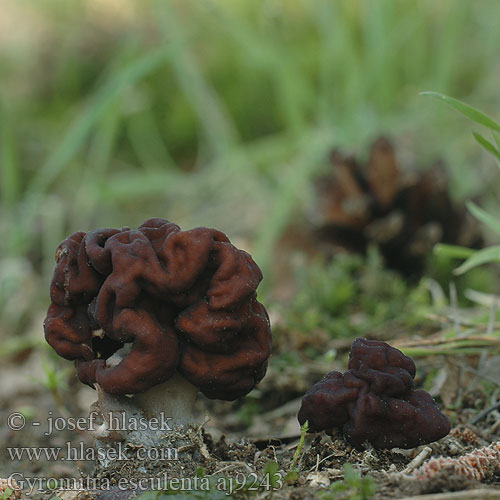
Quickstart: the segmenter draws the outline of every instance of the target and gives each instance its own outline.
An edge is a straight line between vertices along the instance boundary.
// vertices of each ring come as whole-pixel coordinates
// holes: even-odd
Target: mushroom
[[[236,248],[222,232],[204,227],[183,231],[175,224],[166,220],[155,218],[147,220],[137,229],[100,229],[72,234],[59,245],[56,252],[56,266],[50,288],[51,303],[44,324],[46,340],[61,357],[75,361],[77,375],[81,382],[99,390],[99,412],[125,410],[129,416],[147,415],[149,419],[163,412],[175,425],[184,426],[192,422],[191,410],[198,390],[211,399],[235,400],[249,393],[264,376],[271,349],[270,323],[265,308],[256,300],[256,289],[262,278],[261,271],[249,254]],[[123,439],[123,435],[112,435],[106,416],[97,434],[103,439]],[[159,434],[140,434],[135,441],[158,441]]]
[[[446,416],[439,410],[431,396],[423,390],[415,390],[414,379],[416,368],[413,360],[385,342],[358,338],[352,343],[347,372],[331,371],[305,394],[298,415],[299,424],[309,421],[309,432],[331,431],[335,428],[339,429],[351,444],[360,449],[365,440],[376,448],[411,448],[438,440],[447,435],[450,429],[450,424]]]

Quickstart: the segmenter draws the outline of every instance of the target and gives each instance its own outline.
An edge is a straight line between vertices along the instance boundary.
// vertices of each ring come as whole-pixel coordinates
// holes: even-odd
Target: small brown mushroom
[[[410,448],[435,441],[447,435],[450,429],[450,424],[446,416],[440,412],[433,399],[428,393],[414,388],[414,378],[416,370],[414,362],[400,351],[381,341],[374,341],[358,338],[353,342],[348,365],[348,371],[343,374],[337,371],[330,372],[305,394],[298,416],[301,426],[307,419],[310,432],[328,431],[339,428],[349,442],[359,448],[366,440],[376,448]]]

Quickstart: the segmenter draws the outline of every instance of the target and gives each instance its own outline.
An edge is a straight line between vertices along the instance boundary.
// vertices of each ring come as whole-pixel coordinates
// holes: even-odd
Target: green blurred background
[[[327,167],[327,153],[336,146],[366,156],[370,141],[382,133],[393,139],[404,162],[420,168],[439,158],[446,161],[452,195],[457,199],[494,190],[495,172],[468,133],[471,124],[433,101],[419,96],[419,91],[436,90],[462,99],[497,116],[500,109],[500,3],[496,0],[400,0],[396,1],[350,0],[150,0],[1,0],[0,7],[1,136],[0,225],[0,334],[4,339],[33,326],[40,331],[56,245],[69,233],[99,227],[136,226],[152,215],[173,220],[186,229],[203,224],[226,231],[234,243],[249,250],[266,272],[265,290],[273,290],[272,251],[289,222],[307,212],[312,194],[310,179]]]

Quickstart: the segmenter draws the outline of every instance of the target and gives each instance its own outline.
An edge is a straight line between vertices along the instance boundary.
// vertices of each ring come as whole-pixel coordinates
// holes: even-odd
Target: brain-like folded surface
[[[44,324],[46,340],[60,356],[76,361],[77,373],[81,381],[90,385],[98,383],[104,391],[115,394],[142,392],[170,378],[176,370],[210,398],[232,400],[247,394],[264,377],[271,348],[271,337],[269,321],[265,308],[256,300],[256,289],[262,277],[260,270],[249,254],[233,246],[225,235],[217,230],[202,227],[182,232],[177,225],[162,219],[148,219],[137,229],[99,229],[86,233],[74,233],[61,243],[56,252],[56,266],[50,289],[51,303]],[[119,350],[126,353],[121,362],[107,364],[106,360]]]
[[[343,374],[337,371],[330,372],[305,394],[298,416],[301,425],[308,420],[310,432],[329,431],[339,427],[348,441],[360,448],[363,442],[368,441],[376,448],[410,448],[437,440],[445,436],[450,430],[450,425],[446,416],[440,412],[431,396],[425,392],[414,388],[415,365],[413,361],[398,350],[383,342],[358,338],[353,342],[348,365],[348,371]]]

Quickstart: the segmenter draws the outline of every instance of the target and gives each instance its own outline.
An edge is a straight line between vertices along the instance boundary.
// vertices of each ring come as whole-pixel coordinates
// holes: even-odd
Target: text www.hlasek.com
[[[116,443],[116,447],[97,448],[86,447],[82,441],[76,446],[70,442],[66,442],[64,447],[8,447],[7,450],[11,461],[21,461],[28,460],[33,462],[42,460],[49,461],[83,461],[110,460],[108,461],[121,460],[178,460],[178,450],[175,448],[157,448],[141,447],[134,449],[133,456],[130,456],[130,451],[127,447],[127,455],[121,442]]]

